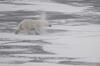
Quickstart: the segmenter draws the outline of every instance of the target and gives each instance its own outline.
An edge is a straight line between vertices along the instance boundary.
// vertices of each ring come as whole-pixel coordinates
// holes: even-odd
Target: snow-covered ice
[[[33,2],[35,3],[29,2],[23,2],[32,5],[23,5],[5,4],[0,4],[0,44],[0,66],[29,66],[27,65],[34,66],[32,65],[39,66],[41,65],[46,66],[66,66],[99,66],[100,64],[100,51],[99,53],[100,47],[100,25],[98,24],[94,24],[87,22],[77,22],[77,19],[73,18],[64,20],[54,20],[54,21],[55,23],[52,22],[53,20],[51,20],[52,24],[54,25],[50,28],[47,28],[46,31],[48,31],[40,35],[27,35],[22,33],[18,34],[19,35],[14,34],[15,29],[18,23],[17,20],[7,21],[6,19],[2,19],[3,16],[9,20],[13,18],[18,18],[18,15],[22,14],[21,16],[26,18],[27,16],[31,16],[30,19],[32,16],[32,15],[28,15],[23,12],[23,10],[27,12],[25,13],[29,13],[29,11],[34,11],[43,10],[48,12],[48,11],[52,13],[53,12],[57,12],[65,14],[75,14],[77,13],[78,15],[82,13],[82,16],[86,8],[88,7],[79,7],[68,5],[55,3],[51,3],[41,2],[43,3],[37,2]],[[16,3],[22,3],[17,1]],[[20,12],[19,14],[20,10],[22,10],[21,13]],[[10,19],[8,17],[9,15]],[[16,11],[18,10],[19,12]],[[5,8],[2,8],[3,7]]]
[[[33,5],[18,5],[16,6],[16,5],[12,5],[12,4],[0,4],[1,7],[3,7],[3,8],[0,8],[0,11],[16,11],[16,10],[26,10],[26,11],[33,11],[34,10],[35,11],[35,10],[43,10],[44,11],[62,12],[62,13],[77,13],[77,12],[82,12],[85,9],[89,8],[86,6],[85,7],[75,7],[75,6],[71,6],[71,5],[57,4],[57,3],[42,3],[40,2],[40,3],[39,2],[34,2],[33,3],[31,2],[31,4],[33,4]],[[5,8],[5,9],[4,9]]]

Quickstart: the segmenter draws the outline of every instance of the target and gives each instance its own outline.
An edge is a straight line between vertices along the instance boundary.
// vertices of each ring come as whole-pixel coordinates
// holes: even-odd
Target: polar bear
[[[37,20],[29,19],[25,19],[21,21],[18,26],[16,30],[15,34],[17,34],[21,31],[23,31],[23,30],[29,34],[33,34],[38,35],[40,34],[40,29],[43,27],[51,27],[51,23],[50,25],[47,20]]]

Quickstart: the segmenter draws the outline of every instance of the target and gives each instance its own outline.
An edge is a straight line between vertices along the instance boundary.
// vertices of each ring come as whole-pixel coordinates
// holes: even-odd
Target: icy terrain
[[[98,12],[89,11],[85,10],[88,9],[88,6],[80,7],[55,3],[39,2],[30,2],[26,1],[22,2],[17,1],[13,3],[1,2],[0,5],[0,66],[29,66],[27,65],[34,66],[32,65],[39,66],[50,66],[48,65],[57,66],[100,66],[100,44],[99,46],[100,40],[100,26],[99,21],[100,13]],[[41,10],[46,12],[48,21],[52,24],[52,27],[51,28],[47,28],[44,30],[43,31],[41,35],[29,35],[21,33],[17,35],[15,34],[14,33],[16,28],[20,21],[26,18],[37,19],[39,15],[38,10]]]

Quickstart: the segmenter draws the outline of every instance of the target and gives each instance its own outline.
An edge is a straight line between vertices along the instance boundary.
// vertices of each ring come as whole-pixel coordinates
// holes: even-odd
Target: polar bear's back
[[[25,19],[19,24],[23,27],[21,28],[30,29],[36,27],[43,27],[48,26],[48,22],[45,20],[35,20],[29,19]]]

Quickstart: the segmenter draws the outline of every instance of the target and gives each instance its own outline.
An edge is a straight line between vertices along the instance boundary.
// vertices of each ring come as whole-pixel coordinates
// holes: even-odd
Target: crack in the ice
[[[96,66],[100,66],[100,63],[98,62],[90,62],[78,61],[59,61],[58,64],[62,64],[71,65],[86,65],[91,66],[92,65]]]
[[[8,41],[10,42],[1,43],[2,45],[6,44],[17,43],[22,43],[20,42],[27,43],[32,43],[45,44],[51,44],[51,43],[46,41],[40,40],[21,40],[17,41],[19,40],[14,41],[10,40],[12,41],[8,40],[2,40],[4,41]],[[1,39],[0,41],[2,41]]]

